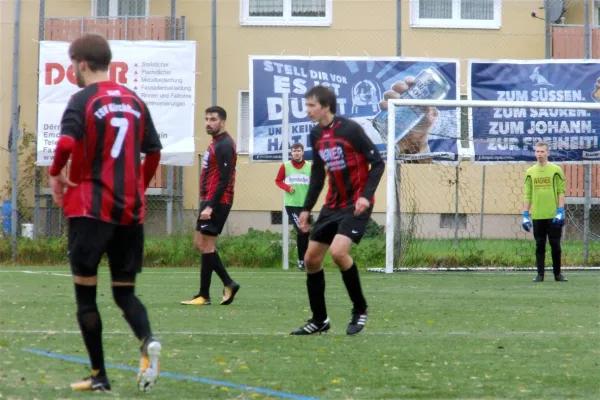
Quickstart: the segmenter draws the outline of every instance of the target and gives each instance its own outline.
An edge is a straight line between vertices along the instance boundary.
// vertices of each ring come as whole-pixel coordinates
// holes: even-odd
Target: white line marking
[[[384,336],[507,336],[530,335],[599,335],[600,331],[584,331],[580,332],[570,331],[506,331],[502,332],[472,331],[450,331],[446,332],[361,332],[361,335]],[[155,335],[191,335],[214,336],[288,336],[290,332],[267,332],[263,331],[259,332],[207,331],[156,331]],[[63,335],[80,334],[80,330],[24,330],[0,329],[0,334],[28,334]],[[125,331],[115,330],[102,332],[105,335],[132,335],[132,331]]]
[[[293,271],[294,272],[272,271],[255,268],[249,268],[245,270],[240,270],[235,273],[245,273],[264,272],[268,274],[287,275],[285,276],[297,278],[300,277],[305,277],[304,273]],[[50,274],[58,276],[66,276],[71,277],[71,274],[59,273],[62,271],[42,271],[20,270],[0,270],[0,273],[15,273],[38,274]],[[139,276],[154,274],[166,274],[170,275],[175,274],[188,274],[199,275],[199,271],[196,267],[187,271],[154,271],[144,270]],[[98,271],[98,275],[106,275],[110,274],[110,271],[102,269]],[[261,279],[264,277],[261,274]]]
[[[50,275],[68,277],[72,277],[72,275],[70,274],[64,274],[52,272],[40,271],[22,271],[23,273],[30,274],[39,274]]]

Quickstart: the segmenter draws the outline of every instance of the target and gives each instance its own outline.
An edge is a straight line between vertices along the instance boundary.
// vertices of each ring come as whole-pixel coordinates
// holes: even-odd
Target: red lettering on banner
[[[46,63],[45,68],[45,85],[56,85],[62,83],[66,77],[71,84],[76,85],[77,83],[73,70],[73,66],[69,65],[65,70],[65,66],[58,63]],[[114,62],[110,64],[109,73],[109,80],[122,84],[126,84],[127,80],[126,75],[128,71],[128,65],[124,62]]]
[[[61,83],[64,79],[66,75],[68,81],[75,85],[76,83],[76,79],[73,72],[72,65],[69,66],[66,70],[61,64],[57,63],[46,63],[45,74],[45,85],[53,85]],[[56,71],[56,76],[54,75]]]
[[[112,62],[110,66],[110,71],[109,80],[122,84],[126,84],[127,82],[126,74],[128,71],[128,67],[127,63],[123,62]]]

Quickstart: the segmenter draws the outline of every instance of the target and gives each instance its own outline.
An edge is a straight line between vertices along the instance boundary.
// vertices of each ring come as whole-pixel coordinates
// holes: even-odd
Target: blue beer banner
[[[384,156],[386,152],[387,124],[387,112],[379,106],[386,91],[395,95],[423,99],[429,98],[455,100],[459,97],[458,60],[385,57],[346,57],[250,56],[250,152],[252,161],[281,161],[282,93],[289,92],[289,143],[301,142],[305,147],[305,158],[312,160],[312,152],[308,138],[311,129],[314,125],[307,116],[303,97],[309,89],[319,84],[329,86],[337,95],[337,114],[354,120],[359,123]],[[437,108],[397,107],[396,118],[397,159],[430,159],[441,162],[451,162],[457,160],[462,150],[460,146],[460,115],[455,108]],[[419,149],[410,152],[406,148]],[[407,76],[409,84],[405,86]]]
[[[599,136],[600,132],[600,112],[580,109],[532,108],[516,108],[509,105],[505,108],[489,108],[475,107],[471,109],[470,128],[473,144],[474,162],[535,162],[534,147],[539,140],[549,143],[550,161],[573,162],[600,160]],[[476,100],[550,102],[600,102],[600,62],[592,60],[529,60],[525,61],[511,60],[470,60],[469,65],[469,99]]]

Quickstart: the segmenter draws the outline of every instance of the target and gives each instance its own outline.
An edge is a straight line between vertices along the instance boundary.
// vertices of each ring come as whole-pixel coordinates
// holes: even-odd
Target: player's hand
[[[529,216],[529,212],[528,211],[524,211],[523,214],[522,226],[523,228],[526,232],[530,232],[531,227],[532,229],[532,224],[531,220]]]
[[[207,206],[200,214],[199,220],[209,220],[211,217],[213,209],[209,206]]]
[[[562,228],[564,224],[564,220],[565,218],[564,213],[564,209],[563,207],[559,207],[555,216],[552,221],[557,227]]]
[[[435,107],[424,107],[424,116],[406,136],[398,142],[397,146],[401,153],[406,154],[416,154],[429,152],[428,138],[429,134],[437,122],[439,115],[439,110]],[[410,87],[414,85],[415,79],[413,76],[407,76],[403,81],[399,81],[393,84],[392,89],[383,93],[384,100],[380,101],[379,105],[382,110],[387,110],[387,99],[399,99],[403,93],[407,91]]]
[[[307,211],[302,211],[299,216],[299,219],[298,224],[301,231],[305,233],[309,232],[310,228],[309,223],[309,219],[310,213]]]
[[[363,197],[360,197],[356,202],[355,206],[354,215],[357,216],[361,214],[365,211],[370,207],[370,201]]]
[[[64,203],[64,191],[65,187],[76,187],[77,185],[72,182],[62,173],[61,173],[56,176],[50,176],[50,185],[54,202],[60,207],[63,207]]]
[[[289,193],[293,194],[295,191],[294,187],[290,187]]]

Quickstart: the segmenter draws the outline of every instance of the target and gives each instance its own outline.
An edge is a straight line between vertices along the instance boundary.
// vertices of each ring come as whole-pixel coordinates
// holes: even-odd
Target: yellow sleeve
[[[558,172],[558,176],[556,185],[557,189],[557,194],[560,195],[564,195],[565,193],[565,182],[566,184],[564,173],[561,167],[557,165]]]
[[[530,203],[531,203],[532,197],[532,178],[530,174],[529,169],[526,174],[526,176],[524,186],[524,201]]]

